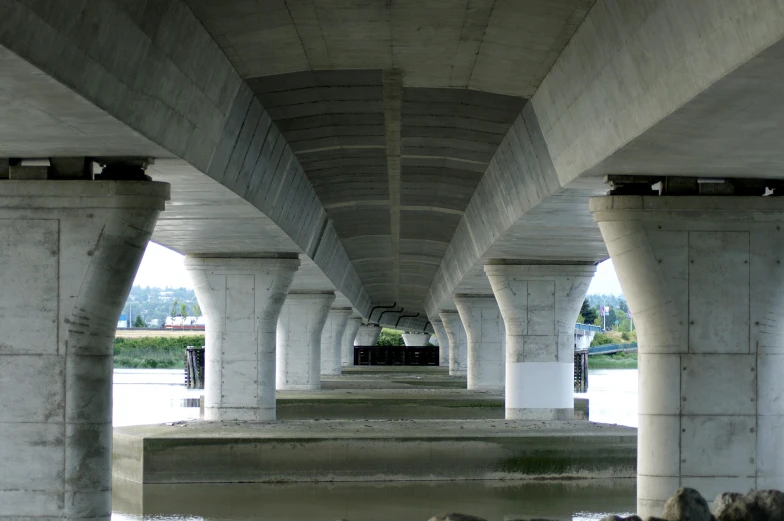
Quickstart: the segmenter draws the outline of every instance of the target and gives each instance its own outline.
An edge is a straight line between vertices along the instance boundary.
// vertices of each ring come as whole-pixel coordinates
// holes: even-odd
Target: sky
[[[159,287],[177,287],[194,288],[184,268],[184,260],[183,256],[156,243],[150,242],[147,248],[133,285]],[[622,295],[622,291],[611,260],[607,260],[599,264],[594,278],[589,288],[588,294],[607,294]]]

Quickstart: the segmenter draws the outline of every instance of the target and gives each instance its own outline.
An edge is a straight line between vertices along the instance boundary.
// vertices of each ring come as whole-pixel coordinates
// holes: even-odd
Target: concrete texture
[[[449,352],[449,339],[443,324],[443,322],[440,318],[431,320],[435,335],[437,339],[439,348],[439,365],[443,367],[449,367],[450,363]]]
[[[427,333],[405,333],[402,335],[405,346],[410,347],[421,346],[425,346],[429,345],[431,334]]]
[[[485,270],[494,292],[506,329],[505,371],[506,375],[506,419],[566,420],[572,418],[574,379],[574,324],[596,269],[595,265],[568,265],[517,264],[513,265],[486,265]]]
[[[0,184],[0,322],[0,437],[0,458],[4,462],[0,480],[0,517],[7,519],[107,519],[111,516],[112,348],[116,323],[158,215],[169,195],[169,186],[162,183],[102,181],[24,181],[2,180]]]
[[[466,376],[467,372],[467,341],[466,332],[460,317],[457,311],[443,311],[440,315],[445,332],[449,341],[449,374],[453,376]]]
[[[275,420],[276,336],[278,318],[299,263],[297,258],[252,257],[254,258],[187,256],[185,263],[201,307],[205,312],[206,325],[205,346],[205,418],[212,421],[231,420],[245,420],[268,421]]]
[[[618,196],[591,199],[591,208],[605,238],[637,328],[639,343],[640,414],[639,429],[638,512],[648,515],[660,511],[664,501],[679,487],[690,486],[709,498],[727,490],[784,489],[784,467],[780,432],[784,416],[780,378],[784,357],[780,344],[782,308],[779,289],[784,276],[780,256],[784,240],[784,203],[779,198],[747,197],[656,197]]]
[[[503,318],[494,296],[485,297],[481,296],[456,295],[454,300],[467,336],[467,388],[471,390],[503,390],[505,378],[505,328]]]
[[[114,509],[121,514],[158,518],[171,512],[186,511],[193,517],[211,519],[223,517],[226,505],[231,505],[232,518],[244,521],[257,519],[260,512],[277,521],[322,521],[332,519],[387,521],[424,521],[433,515],[440,515],[446,512],[471,512],[489,520],[545,518],[552,520],[571,521],[575,513],[590,512],[630,512],[634,510],[634,479],[613,479],[526,481],[510,481],[378,483],[271,484],[205,484],[143,485],[116,479],[113,484]]]
[[[353,366],[354,358],[353,360],[355,340],[359,330],[362,325],[362,318],[353,316],[349,318],[343,337],[341,351],[341,364],[343,368]]]
[[[635,474],[635,429],[584,422],[560,422],[556,424],[498,420],[381,420],[347,421],[325,420],[321,421],[295,421],[264,424],[237,422],[223,423],[201,422],[117,428],[114,440],[114,477],[142,483],[375,481],[510,479],[631,477]],[[194,445],[199,447],[199,458],[193,458]]]
[[[341,375],[343,339],[352,310],[351,308],[336,308],[332,307],[329,312],[322,332],[321,341],[321,375],[336,376]]]
[[[376,325],[361,325],[358,330],[356,337],[354,341],[354,345],[359,346],[375,346],[381,333],[382,328]],[[352,365],[353,363],[353,349],[352,351]]]
[[[321,338],[330,308],[335,299],[335,293],[289,293],[281,310],[278,320],[276,346],[276,389],[295,390],[312,390],[320,388],[321,361]]]
[[[363,366],[346,369],[341,377],[322,377],[322,389],[318,391],[280,391],[276,393],[277,416],[279,420],[346,419],[504,419],[504,400],[502,392],[472,391],[466,390],[466,378],[449,376],[447,367],[417,367]],[[575,419],[588,420],[588,399],[575,399]]]

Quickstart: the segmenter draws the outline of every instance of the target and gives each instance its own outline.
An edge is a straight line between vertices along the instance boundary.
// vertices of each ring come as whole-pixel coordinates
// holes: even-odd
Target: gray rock
[[[681,488],[676,491],[674,495],[668,499],[664,506],[662,518],[668,521],[717,521],[711,513],[706,500],[701,496],[699,492],[691,488]]]
[[[712,511],[714,515],[720,520],[721,516],[730,505],[742,498],[743,498],[743,494],[730,492],[726,492],[717,496],[712,505]]]
[[[729,497],[724,499],[716,509],[718,521],[781,521],[784,517],[784,493],[776,490],[767,490],[763,491],[754,491],[744,496],[737,494],[722,494],[719,498]]]
[[[486,521],[485,519],[470,515],[463,514],[457,513],[450,513],[440,517],[434,516],[428,521]]]

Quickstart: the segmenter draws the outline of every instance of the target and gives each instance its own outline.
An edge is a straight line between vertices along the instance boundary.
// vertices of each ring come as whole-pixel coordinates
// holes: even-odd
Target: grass
[[[620,352],[608,355],[604,355],[588,356],[588,365],[589,369],[612,369],[616,368],[621,369],[636,369],[638,366],[638,361],[637,352]]]
[[[186,346],[203,346],[205,336],[197,335],[195,336],[163,337],[131,338],[116,338],[114,342],[114,368],[184,368],[184,354]]]

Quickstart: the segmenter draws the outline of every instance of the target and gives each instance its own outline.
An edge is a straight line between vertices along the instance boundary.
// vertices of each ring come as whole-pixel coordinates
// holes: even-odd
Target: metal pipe
[[[404,307],[400,307],[402,308],[399,311],[395,310],[387,310],[382,312],[376,322],[377,325],[380,325],[380,321],[384,314],[391,312],[396,313],[401,313],[404,311]]]
[[[414,318],[418,317],[420,313],[418,311],[416,314],[412,315],[400,315],[395,325],[395,328],[397,328],[401,319],[404,318]]]
[[[389,306],[378,305],[373,307],[370,312],[368,318],[368,322],[372,322],[372,315],[376,309],[391,309],[396,307],[396,301],[393,305]]]
[[[427,329],[428,325],[433,324],[428,320],[425,325],[424,330],[426,333],[427,331]]]

